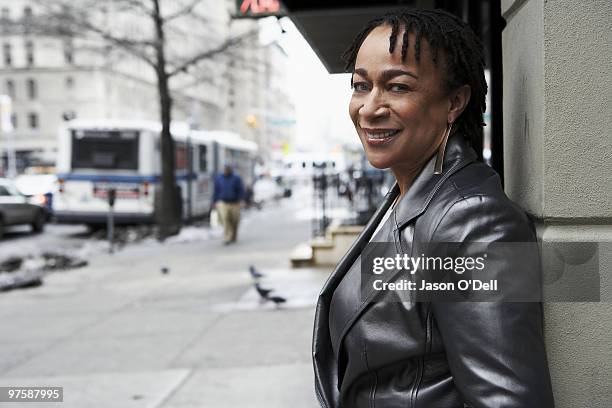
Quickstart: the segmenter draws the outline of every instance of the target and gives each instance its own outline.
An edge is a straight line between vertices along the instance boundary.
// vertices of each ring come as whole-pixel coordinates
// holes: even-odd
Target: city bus
[[[160,124],[155,122],[116,120],[80,120],[69,121],[60,131],[57,164],[57,192],[54,198],[54,214],[58,223],[105,224],[109,210],[108,191],[114,189],[116,198],[113,210],[115,222],[119,224],[154,223],[154,202],[161,180]],[[225,164],[230,164],[242,178],[247,189],[252,188],[257,147],[255,143],[228,131],[207,131],[191,130],[185,125],[172,125],[171,130],[175,144],[175,176],[181,191],[184,219],[206,217],[211,212],[214,182],[213,177],[222,171]]]

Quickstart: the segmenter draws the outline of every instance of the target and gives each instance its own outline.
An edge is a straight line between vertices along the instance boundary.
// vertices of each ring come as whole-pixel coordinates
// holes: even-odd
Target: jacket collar
[[[431,158],[417,177],[406,193],[396,206],[395,215],[398,230],[405,225],[424,212],[431,201],[433,197],[447,178],[466,165],[476,160],[477,156],[475,152],[468,144],[464,137],[460,135],[455,135],[448,140],[446,148],[442,172],[441,174],[433,174],[436,158],[436,154]]]

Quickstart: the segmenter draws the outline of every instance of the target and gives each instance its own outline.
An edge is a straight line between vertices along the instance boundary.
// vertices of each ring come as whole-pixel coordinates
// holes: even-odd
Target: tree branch
[[[92,8],[83,9],[78,9],[66,2],[61,1],[49,2],[45,3],[40,0],[35,0],[35,3],[39,5],[46,13],[38,24],[38,27],[42,29],[47,35],[58,37],[75,36],[87,39],[89,34],[93,34],[98,36],[107,43],[118,47],[154,67],[155,63],[151,57],[147,54],[146,48],[155,46],[154,41],[135,39],[114,35],[105,29],[94,24],[91,20],[81,13],[82,11],[86,12],[97,6],[92,3]],[[126,5],[131,5],[135,7],[139,4],[141,9],[145,6],[136,0],[120,0]]]
[[[148,46],[152,47],[155,45],[152,41],[142,40],[136,40],[128,38],[115,36],[112,35],[106,31],[87,22],[76,22],[81,28],[97,35],[107,42],[120,48],[141,59],[152,67],[155,67],[155,62],[146,52],[143,48]]]
[[[210,58],[227,50],[233,46],[238,44],[250,36],[258,32],[259,30],[255,29],[237,37],[231,38],[227,40],[218,47],[201,52],[190,58],[181,64],[175,67],[168,73],[168,77],[171,77],[181,72],[185,72],[189,67],[196,64],[200,61],[204,59]]]
[[[188,14],[191,14],[193,10],[198,4],[202,2],[202,0],[192,0],[190,3],[181,9],[173,13],[168,16],[162,18],[162,20],[163,24],[164,24],[175,19]]]
[[[139,10],[148,16],[151,17],[153,16],[153,11],[145,6],[141,0],[121,0],[121,3],[122,1],[124,7],[127,6],[134,8]]]
[[[193,19],[202,23],[207,24],[211,23],[213,20],[202,15],[196,11],[195,11],[189,16]]]

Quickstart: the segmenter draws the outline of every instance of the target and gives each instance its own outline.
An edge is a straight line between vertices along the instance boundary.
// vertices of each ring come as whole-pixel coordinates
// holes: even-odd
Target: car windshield
[[[17,196],[21,195],[20,192],[9,182],[5,181],[1,183],[0,184],[0,195],[5,195],[3,196],[11,195],[15,196],[16,194]]]
[[[87,130],[73,130],[72,135],[72,169],[107,169],[138,170],[138,154],[139,136],[137,131],[127,130],[99,131]]]

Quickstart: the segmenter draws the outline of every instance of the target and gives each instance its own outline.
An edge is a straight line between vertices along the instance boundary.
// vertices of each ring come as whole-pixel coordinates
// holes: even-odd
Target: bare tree
[[[175,147],[170,130],[173,100],[169,83],[173,77],[183,75],[203,60],[208,60],[226,52],[254,34],[252,30],[239,36],[226,38],[215,45],[210,46],[211,41],[201,41],[209,46],[186,55],[170,55],[167,37],[179,31],[175,22],[188,17],[200,24],[206,24],[211,21],[197,11],[203,0],[48,0],[35,0],[41,12],[36,18],[28,23],[41,34],[69,38],[94,38],[107,46],[117,48],[143,61],[155,71],[159,99],[160,119],[162,125],[161,140],[161,157],[162,163],[161,186],[161,195],[156,197],[155,210],[161,239],[177,234],[181,227],[181,205],[180,194],[174,177],[175,159]],[[116,24],[109,24],[104,17],[128,12],[149,26],[150,30],[134,30],[128,34],[118,32]],[[192,31],[187,35],[198,35]]]

